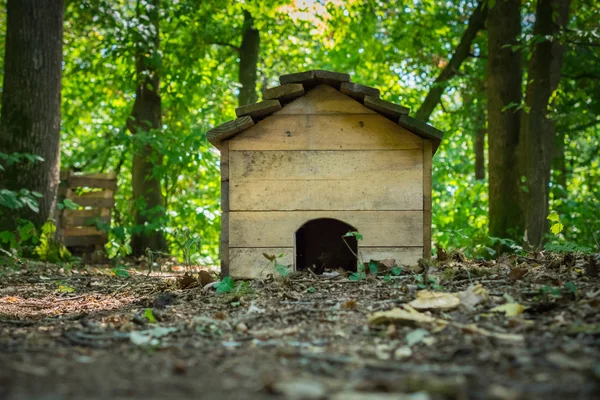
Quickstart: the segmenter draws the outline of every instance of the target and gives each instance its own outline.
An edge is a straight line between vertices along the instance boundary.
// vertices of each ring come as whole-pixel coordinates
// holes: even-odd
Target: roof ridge
[[[350,74],[324,70],[309,70],[296,73],[281,75],[279,79],[281,85],[263,90],[263,100],[255,103],[236,108],[237,120],[229,121],[208,131],[207,136],[208,141],[218,147],[220,142],[231,138],[252,126],[259,121],[282,109],[283,105],[299,97],[304,96],[306,92],[320,84],[326,84],[345,94],[381,115],[391,120],[415,134],[421,137],[432,141],[434,155],[443,137],[443,132],[424,122],[409,116],[410,108],[381,99],[379,89],[357,83],[351,82]]]

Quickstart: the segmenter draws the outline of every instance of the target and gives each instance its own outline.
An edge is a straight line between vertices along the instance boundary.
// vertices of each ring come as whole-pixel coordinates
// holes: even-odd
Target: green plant
[[[233,291],[235,287],[235,281],[229,276],[225,276],[221,281],[216,283],[215,287],[217,293],[229,293]]]
[[[194,233],[187,227],[180,229],[175,229],[172,234],[173,242],[181,252],[183,260],[185,265],[192,265],[192,262],[197,262],[197,260],[193,260],[193,258],[197,258],[201,252],[202,242],[200,236],[196,233]]]
[[[57,262],[69,259],[72,255],[65,246],[56,239],[56,226],[53,219],[49,219],[41,228],[41,233],[39,243],[35,249],[35,252],[41,261],[57,263]]]
[[[559,234],[563,231],[564,227],[565,226],[561,223],[560,218],[557,212],[555,211],[551,211],[547,218],[552,223],[550,227],[550,231],[555,235]]]
[[[281,259],[286,255],[283,253],[277,256],[268,254],[267,253],[263,253],[264,257],[269,260],[269,262],[268,266],[273,265],[273,267],[280,277],[284,278],[288,276],[289,274],[289,270],[290,266],[288,266],[281,264],[276,260]]]
[[[154,324],[156,321],[156,319],[153,313],[153,312],[152,308],[146,308],[144,312],[144,316],[148,321],[149,323]]]
[[[64,282],[58,281],[57,282],[57,287],[56,292],[59,293],[71,293],[75,292],[75,288],[72,287]]]
[[[117,266],[111,270],[112,275],[119,277],[123,277],[127,278],[130,276],[128,271],[125,266],[118,263],[117,262]]]
[[[357,267],[357,272],[353,273],[349,276],[349,280],[354,281],[360,281],[366,279],[366,277],[365,268],[363,264],[359,264]]]

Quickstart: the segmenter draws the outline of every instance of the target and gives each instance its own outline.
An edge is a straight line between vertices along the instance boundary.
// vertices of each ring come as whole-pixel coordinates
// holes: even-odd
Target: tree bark
[[[138,5],[138,16],[146,15],[150,24],[144,32],[139,32],[140,36],[136,57],[136,69],[137,83],[136,96],[131,116],[128,122],[128,128],[132,134],[140,136],[134,143],[134,151],[132,167],[132,183],[134,206],[134,217],[136,226],[132,235],[131,247],[134,256],[142,256],[148,248],[153,251],[167,251],[167,246],[161,224],[165,222],[165,208],[161,188],[161,180],[154,170],[156,165],[161,165],[162,156],[154,149],[152,137],[160,132],[162,126],[161,117],[162,111],[159,90],[159,66],[160,62],[159,47],[159,10],[160,0],[141,0],[142,5]]]
[[[526,107],[521,120],[521,163],[522,173],[526,178],[526,190],[522,195],[528,245],[535,249],[542,246],[547,224],[549,188],[554,132],[553,122],[548,118],[548,103],[559,82],[564,48],[554,36],[567,25],[570,0],[538,0],[536,10],[536,19],[533,34],[540,41],[535,41],[529,64],[525,103]]]
[[[256,91],[257,75],[257,68],[260,49],[260,36],[259,32],[254,26],[254,20],[252,16],[248,11],[244,10],[244,20],[241,46],[239,52],[240,61],[239,62],[239,81],[241,85],[238,100],[240,106],[255,103],[258,98]]]
[[[446,87],[446,83],[456,75],[465,59],[469,56],[469,52],[473,41],[480,30],[484,28],[487,12],[487,2],[484,1],[479,3],[470,18],[466,29],[448,64],[442,70],[429,91],[424,101],[415,116],[418,119],[427,122],[436,107],[439,103],[442,95]]]
[[[2,114],[0,124],[0,152],[8,154],[17,152],[33,154],[44,158],[43,162],[13,164],[0,173],[0,187],[15,191],[21,189],[40,192],[43,196],[39,200],[39,213],[24,208],[16,211],[2,219],[0,230],[13,228],[16,218],[25,218],[39,226],[55,215],[60,163],[60,100],[62,69],[62,49],[64,6],[63,0],[9,0],[7,4],[7,31],[5,47],[4,80],[2,91]]]
[[[489,234],[494,237],[509,238],[518,238],[522,230],[522,222],[519,195],[520,190],[517,153],[519,137],[520,113],[516,110],[521,101],[521,84],[522,80],[521,59],[521,52],[510,47],[516,45],[521,31],[520,0],[498,0],[494,6],[488,10],[488,49],[487,72],[487,94],[489,166]]]
[[[485,168],[485,141],[486,131],[485,127],[481,126],[475,130],[474,148],[475,158],[475,180],[484,180],[486,175]]]

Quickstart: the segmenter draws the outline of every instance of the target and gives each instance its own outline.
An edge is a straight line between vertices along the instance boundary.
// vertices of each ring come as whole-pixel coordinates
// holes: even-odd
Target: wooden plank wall
[[[110,225],[111,217],[111,211],[114,206],[114,196],[117,186],[116,175],[112,173],[102,174],[80,174],[61,170],[61,188],[59,194],[62,198],[68,199],[79,205],[79,209],[71,210],[66,209],[62,211],[61,220],[61,233],[64,245],[68,247],[93,247],[105,245],[108,240],[107,233],[96,226],[98,220],[105,224]]]
[[[267,269],[269,262],[263,254],[283,256],[279,263],[294,264],[295,231],[308,221],[317,218],[335,218],[357,228],[365,238],[359,245],[363,260],[393,258],[404,264],[415,264],[430,241],[425,212],[428,202],[425,195],[432,185],[423,172],[431,166],[431,144],[327,85],[319,86],[229,141],[222,153],[221,170],[226,164],[227,176],[222,176],[223,194],[223,233],[221,245],[221,262],[233,277],[257,277],[274,271]]]

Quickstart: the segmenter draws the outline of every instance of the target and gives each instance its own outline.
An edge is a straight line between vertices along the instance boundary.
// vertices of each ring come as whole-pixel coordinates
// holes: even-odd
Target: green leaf
[[[547,218],[548,220],[553,221],[559,222],[560,221],[559,214],[555,211],[551,211]]]
[[[371,260],[368,265],[369,269],[369,272],[374,275],[376,275],[378,272],[378,263],[375,261]]]
[[[216,292],[219,293],[228,293],[232,291],[235,287],[235,282],[230,276],[226,276],[219,282],[215,284]]]
[[[395,276],[397,276],[401,275],[402,271],[403,271],[402,268],[398,267],[395,267],[391,269],[391,274]]]
[[[553,234],[557,235],[563,231],[564,227],[565,226],[561,223],[559,222],[554,224],[553,224],[550,229]]]
[[[146,308],[144,314],[145,318],[152,324],[156,322],[155,316],[153,314],[153,310],[150,308]]]
[[[363,235],[358,232],[354,231],[350,231],[343,235],[343,237],[355,237],[358,241],[363,240]]]

